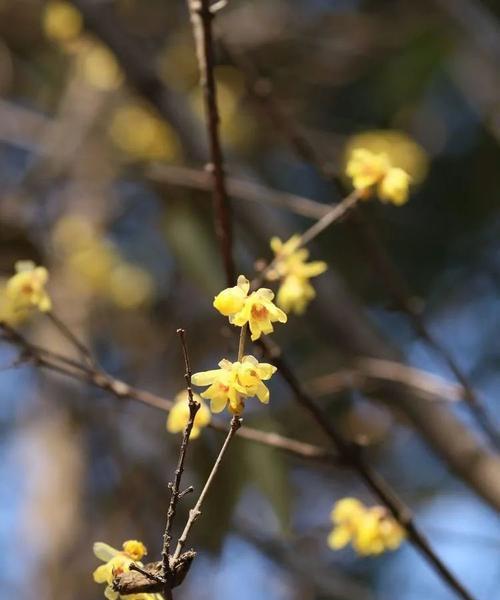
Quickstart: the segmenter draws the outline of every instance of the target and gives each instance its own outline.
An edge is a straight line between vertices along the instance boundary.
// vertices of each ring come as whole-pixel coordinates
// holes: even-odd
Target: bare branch
[[[190,510],[188,519],[184,529],[178,541],[176,549],[172,561],[176,561],[180,556],[188,535],[196,519],[200,516],[203,503],[206,496],[220,467],[221,462],[232,439],[241,425],[241,419],[235,414],[231,421],[231,426],[221,449],[209,475],[202,491],[193,509]]]
[[[230,211],[230,203],[227,195],[224,170],[224,162],[219,133],[219,125],[220,121],[217,104],[217,92],[214,71],[214,52],[212,32],[212,22],[214,15],[211,9],[209,0],[187,0],[193,31],[200,74],[200,82],[203,92],[207,130],[211,159],[211,164],[207,167],[212,176],[215,229],[223,259],[227,284],[233,285],[235,278],[235,269],[232,251],[232,231]]]
[[[200,407],[200,403],[195,400],[193,394],[191,386],[191,378],[192,374],[190,364],[188,351],[185,336],[185,330],[178,328],[177,333],[180,339],[185,363],[185,377],[187,389],[189,409],[189,419],[184,429],[174,481],[171,485],[171,493],[163,539],[162,555],[163,575],[165,582],[164,594],[168,597],[171,589],[171,582],[173,573],[170,563],[170,548],[172,527],[175,517],[177,504],[180,497],[180,488],[189,441],[196,415]]]

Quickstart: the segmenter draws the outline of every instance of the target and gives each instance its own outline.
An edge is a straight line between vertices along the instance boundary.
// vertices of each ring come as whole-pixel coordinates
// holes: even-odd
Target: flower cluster
[[[45,289],[49,276],[47,269],[41,266],[37,266],[31,261],[18,261],[15,265],[16,273],[3,284],[0,296],[0,319],[12,325],[20,323],[37,310],[44,312],[50,311],[52,305],[50,297]]]
[[[189,420],[190,414],[188,391],[184,390],[177,394],[174,400],[174,404],[169,413],[166,425],[168,431],[172,433],[178,433],[184,430]],[[191,440],[197,438],[200,434],[202,428],[207,426],[211,420],[211,414],[209,409],[205,403],[199,395],[193,393],[193,398],[200,406],[196,414],[190,436]]]
[[[323,273],[327,268],[327,264],[323,261],[306,262],[309,257],[309,250],[300,247],[301,237],[294,234],[288,241],[282,242],[277,236],[271,239],[270,245],[275,255],[272,266],[265,276],[270,280],[280,280],[280,286],[277,295],[277,305],[287,313],[292,312],[302,314],[311,300],[315,297],[316,293],[309,280]]]
[[[276,370],[273,365],[266,363],[259,363],[254,356],[244,356],[241,360],[233,363],[225,359],[220,360],[218,369],[197,373],[192,376],[192,384],[199,386],[210,386],[201,394],[202,398],[210,399],[212,411],[216,413],[221,412],[228,404],[230,411],[234,414],[241,414],[244,408],[245,399],[257,396],[260,401],[266,405],[269,401],[269,390],[263,381],[269,380]]]
[[[122,596],[113,589],[112,583],[115,577],[127,571],[132,563],[143,566],[140,560],[147,554],[147,550],[142,542],[135,540],[129,540],[124,542],[120,551],[102,542],[96,542],[93,548],[95,556],[105,563],[97,568],[93,573],[93,578],[96,583],[106,584],[104,595],[109,600],[117,600],[124,597],[128,600],[157,600],[162,597],[157,594],[152,594],[144,593]]]
[[[213,305],[221,314],[228,317],[231,324],[241,327],[249,325],[252,341],[259,339],[262,334],[268,334],[273,332],[273,322],[287,323],[287,315],[273,303],[274,294],[270,289],[261,288],[249,294],[250,284],[246,277],[239,275],[236,286],[224,289],[215,297]]]
[[[357,190],[370,190],[377,185],[377,192],[379,197],[382,201],[391,202],[396,205],[402,205],[407,201],[409,193],[410,175],[403,169],[392,165],[388,155],[384,152],[380,153],[375,153],[363,148],[357,148],[352,151],[351,156],[347,164],[346,173],[352,179],[353,187]]]
[[[67,278],[80,293],[87,296],[93,295],[105,298],[120,308],[126,310],[133,310],[147,305],[155,295],[155,283],[149,272],[141,267],[125,259],[116,244],[105,237],[95,224],[82,215],[71,214],[60,218],[53,230],[52,239],[56,252],[63,258]]]
[[[387,550],[396,550],[405,538],[405,531],[388,512],[383,506],[366,507],[362,502],[354,498],[344,498],[335,504],[331,513],[331,518],[334,524],[334,528],[328,537],[328,545],[335,550],[342,548],[351,542],[357,553],[364,556],[371,555],[377,555]]]

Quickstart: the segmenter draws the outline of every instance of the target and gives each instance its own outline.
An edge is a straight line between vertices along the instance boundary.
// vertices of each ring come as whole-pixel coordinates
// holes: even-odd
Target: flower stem
[[[238,352],[238,361],[241,362],[244,355],[246,338],[247,329],[248,325],[246,324],[241,327],[240,334]]]

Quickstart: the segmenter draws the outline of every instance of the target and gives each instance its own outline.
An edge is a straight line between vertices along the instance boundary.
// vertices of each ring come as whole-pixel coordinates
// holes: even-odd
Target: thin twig
[[[214,15],[211,9],[209,0],[187,0],[193,30],[200,75],[200,83],[203,93],[206,118],[206,124],[210,150],[211,162],[208,168],[212,176],[215,229],[223,259],[227,284],[231,286],[235,279],[235,269],[232,251],[232,232],[230,210],[230,204],[227,193],[225,179],[223,154],[220,141],[219,128],[220,121],[217,104],[217,92],[214,71],[214,52],[212,30],[212,22]]]
[[[303,233],[297,243],[297,249],[308,244],[335,222],[339,221],[343,217],[351,211],[355,207],[362,196],[362,191],[354,190],[341,201],[330,207],[329,211],[327,212]],[[263,282],[267,275],[276,265],[280,259],[279,253],[269,264],[264,267],[252,281],[252,287],[257,287]]]
[[[232,439],[241,425],[241,419],[235,414],[231,421],[231,426],[221,449],[209,475],[202,491],[193,509],[190,510],[188,519],[184,529],[178,541],[176,549],[173,558],[173,562],[179,557],[185,544],[188,535],[196,519],[200,516],[203,503],[206,496],[220,467],[221,462],[228,447]]]
[[[71,330],[53,311],[46,312],[46,314],[49,319],[60,332],[76,349],[84,360],[86,362],[93,368],[97,368],[96,362],[91,352],[78,338]]]
[[[240,332],[238,350],[238,361],[241,362],[244,355],[247,330],[247,324],[246,324],[241,327]]]
[[[171,493],[163,539],[162,557],[163,573],[165,584],[165,588],[164,592],[167,597],[171,594],[172,582],[172,571],[170,563],[170,548],[172,527],[175,517],[177,504],[180,497],[180,487],[189,440],[197,412],[200,408],[200,403],[194,399],[191,383],[191,378],[192,374],[187,346],[185,336],[185,330],[178,328],[177,333],[179,336],[183,352],[185,367],[185,376],[189,407],[189,418],[183,432],[183,436],[180,448],[178,462],[173,483],[171,486]]]
[[[225,180],[228,194],[233,198],[283,208],[302,216],[314,219],[320,219],[330,210],[330,206],[302,196],[272,189],[251,181],[226,176]],[[211,178],[205,171],[186,167],[161,163],[156,163],[145,166],[145,176],[156,183],[169,185],[206,192],[212,192]]]

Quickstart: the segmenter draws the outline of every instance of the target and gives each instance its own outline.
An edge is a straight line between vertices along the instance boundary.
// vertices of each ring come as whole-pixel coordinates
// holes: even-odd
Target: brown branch
[[[411,511],[403,502],[392,488],[365,460],[362,446],[345,439],[328,418],[305,391],[286,362],[282,357],[276,357],[265,341],[261,340],[260,345],[294,393],[296,400],[311,416],[316,423],[332,442],[336,450],[347,466],[351,467],[360,477],[374,494],[390,511],[393,516],[405,529],[411,542],[427,560],[441,578],[464,600],[473,600],[474,598],[451,572],[434,551],[425,537],[418,529],[413,519]]]
[[[97,364],[91,352],[78,338],[71,330],[52,310],[46,313],[48,318],[52,323],[60,332],[74,347],[86,362],[92,367],[97,370]]]
[[[130,566],[129,570],[116,577],[113,581],[113,589],[126,598],[128,594],[151,593],[161,593],[164,589],[164,584],[162,576],[162,561],[146,564],[143,569],[134,564]],[[193,550],[189,550],[179,556],[175,562],[172,562],[172,571],[173,573],[171,585],[172,589],[180,585],[183,581],[188,572],[192,562],[196,555]]]
[[[190,510],[188,519],[184,529],[178,540],[176,549],[172,559],[175,562],[180,556],[190,531],[196,519],[200,516],[203,503],[206,496],[220,467],[221,462],[232,439],[241,425],[241,419],[235,414],[231,421],[231,425],[222,447],[196,503],[193,509]]]
[[[500,449],[500,436],[489,414],[479,400],[470,382],[449,351],[432,336],[419,312],[415,307],[408,285],[394,264],[376,231],[365,215],[358,211],[353,211],[353,221],[357,232],[367,249],[367,255],[376,271],[381,275],[384,284],[400,308],[408,317],[418,335],[445,360],[457,379],[465,389],[465,399],[478,424],[496,449]],[[245,77],[247,89],[251,96],[256,99],[266,115],[301,159],[312,165],[323,178],[333,184],[336,192],[343,194],[343,184],[324,161],[322,156],[309,141],[306,135],[298,129],[293,121],[282,108],[273,92],[271,80],[262,78],[252,61],[240,52],[231,49],[225,44],[224,49],[234,64],[239,67]]]
[[[168,413],[173,405],[173,401],[148,391],[134,387],[118,379],[103,371],[95,371],[86,366],[66,357],[31,343],[15,330],[4,323],[0,323],[0,331],[2,331],[4,340],[20,349],[22,360],[13,364],[12,367],[19,366],[31,361],[37,366],[94,386],[115,396],[120,399],[131,399]],[[272,448],[286,452],[291,455],[301,459],[338,465],[335,453],[328,449],[284,436],[274,432],[268,432],[242,425],[238,431],[238,437]],[[208,427],[222,433],[227,434],[229,430],[224,422],[213,418]]]
[[[230,204],[226,189],[224,166],[224,162],[219,133],[220,120],[217,104],[217,92],[214,71],[214,49],[212,31],[212,22],[214,15],[211,9],[209,0],[187,0],[193,31],[200,74],[200,85],[203,91],[207,131],[209,143],[211,162],[208,168],[212,176],[215,228],[224,264],[227,286],[233,285],[235,278],[235,269],[232,251],[232,231],[230,209]]]
[[[228,193],[232,198],[284,208],[299,215],[315,219],[320,219],[330,210],[330,206],[295,194],[275,190],[250,181],[226,176],[226,187]],[[204,171],[186,167],[155,163],[146,167],[144,172],[147,178],[157,183],[207,192],[212,192],[212,185],[210,176]]]
[[[171,594],[173,571],[170,562],[170,548],[172,527],[175,517],[176,509],[180,496],[180,488],[189,441],[189,440],[196,416],[201,404],[194,399],[191,383],[191,378],[192,374],[187,346],[185,336],[185,330],[178,328],[177,333],[179,336],[182,348],[185,366],[185,376],[189,408],[189,419],[184,429],[174,481],[171,485],[171,493],[163,539],[162,557],[164,584],[165,582],[164,594],[168,598]]]
[[[336,393],[347,388],[357,388],[364,389],[382,382],[388,382],[400,385],[407,390],[417,391],[421,397],[431,401],[441,402],[446,400],[456,402],[464,399],[464,391],[462,386],[451,383],[442,378],[422,370],[411,367],[395,361],[370,358],[363,358],[355,361],[353,368],[348,368],[318,377],[308,382],[308,388],[316,395],[322,395]]]

